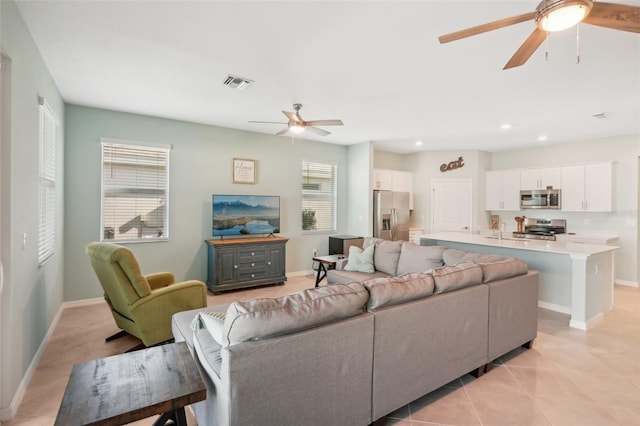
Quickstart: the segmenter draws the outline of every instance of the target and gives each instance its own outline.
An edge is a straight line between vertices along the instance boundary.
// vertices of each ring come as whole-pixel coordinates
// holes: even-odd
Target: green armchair
[[[173,273],[164,272],[142,275],[136,258],[132,251],[126,247],[110,243],[93,242],[86,246],[86,253],[104,291],[104,297],[110,308],[116,323],[123,331],[107,339],[114,338],[127,333],[139,338],[144,346],[149,347],[172,339],[171,324],[172,315],[179,312],[207,306],[206,287],[202,281],[193,280],[176,283]]]

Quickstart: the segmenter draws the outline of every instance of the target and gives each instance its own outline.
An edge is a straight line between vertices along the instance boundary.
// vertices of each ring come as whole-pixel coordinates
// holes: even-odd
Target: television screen
[[[255,235],[280,233],[280,196],[230,195],[223,195],[213,194],[212,199],[212,206],[213,236],[232,236]]]

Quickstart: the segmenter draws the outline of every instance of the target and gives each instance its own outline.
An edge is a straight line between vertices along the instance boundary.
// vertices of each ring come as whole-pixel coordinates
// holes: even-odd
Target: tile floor
[[[539,334],[531,350],[518,349],[501,358],[492,370],[479,379],[466,375],[392,413],[387,420],[387,425],[408,426],[431,425],[538,425],[578,426],[640,425],[640,289],[616,286],[614,308],[598,326],[587,332],[568,328],[569,316],[539,309]],[[6,426],[23,425],[37,426],[53,424],[73,364],[120,353],[136,344],[136,340],[128,336],[106,344],[103,338],[117,330],[105,303],[65,309],[25,394],[15,419],[2,424]],[[283,286],[272,286],[208,296],[210,306],[259,297],[279,296],[314,286],[313,277],[293,277]],[[151,425],[152,418],[139,421],[135,425]],[[188,424],[195,425],[195,418],[188,412]]]

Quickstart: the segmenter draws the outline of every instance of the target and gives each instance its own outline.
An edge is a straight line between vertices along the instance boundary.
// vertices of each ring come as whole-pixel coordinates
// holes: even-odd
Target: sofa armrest
[[[144,276],[147,280],[152,290],[168,286],[175,283],[175,278],[173,274],[169,272],[156,272],[158,273],[153,273],[145,275]]]
[[[344,268],[347,264],[348,262],[348,258],[341,258],[343,259],[338,259],[336,262],[335,269],[338,270],[344,270]]]

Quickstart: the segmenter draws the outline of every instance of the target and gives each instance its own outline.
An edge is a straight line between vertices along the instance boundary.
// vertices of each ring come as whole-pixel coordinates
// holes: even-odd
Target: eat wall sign
[[[445,172],[463,167],[464,166],[463,157],[459,157],[458,160],[452,161],[447,164],[448,163],[443,163],[440,167],[440,171],[444,173]]]

